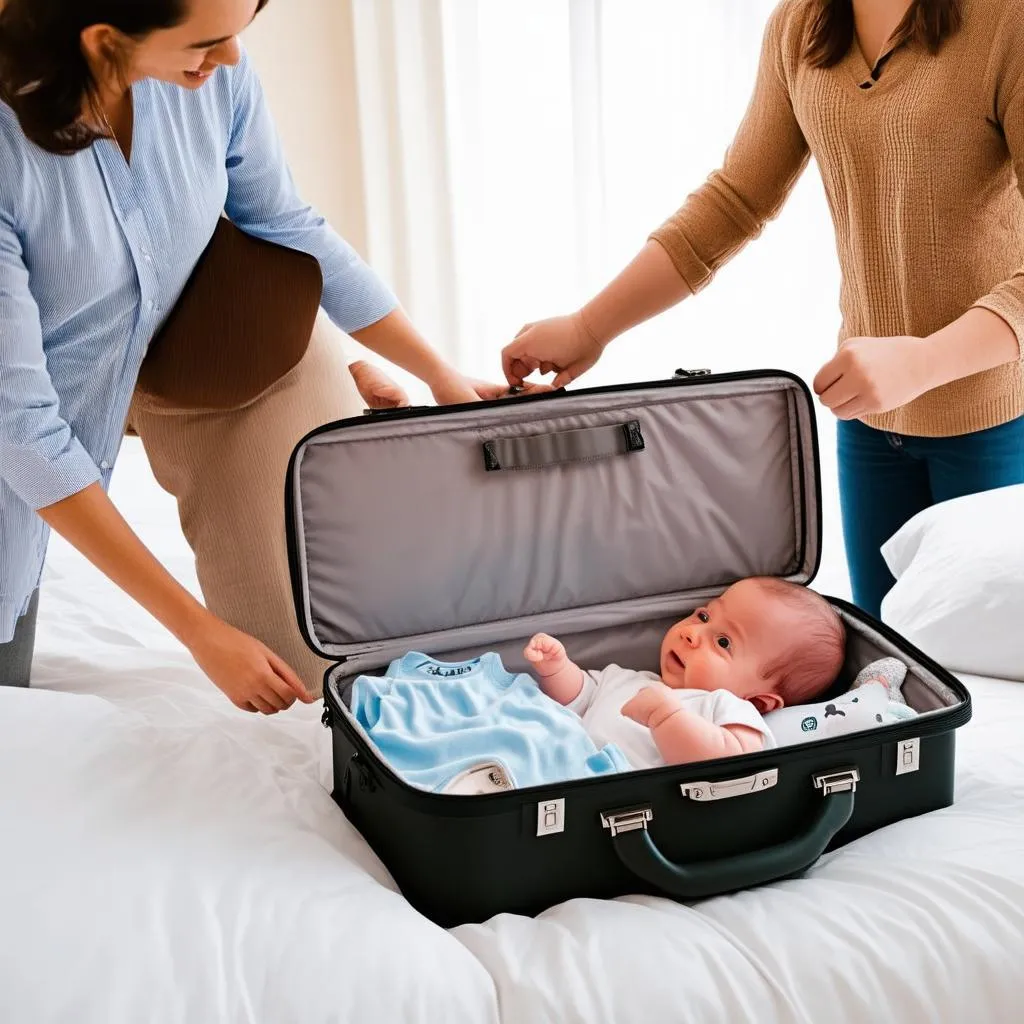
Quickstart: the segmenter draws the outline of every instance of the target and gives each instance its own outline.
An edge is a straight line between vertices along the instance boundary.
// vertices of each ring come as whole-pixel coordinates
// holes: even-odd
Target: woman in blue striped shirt
[[[337,326],[426,382],[439,402],[476,400],[477,388],[442,361],[419,336],[382,283],[343,240],[297,196],[256,76],[236,38],[267,0],[5,0],[0,9],[0,435],[0,683],[28,684],[38,589],[49,529],[55,529],[181,640],[207,675],[240,708],[269,714],[311,697],[294,671],[268,647],[215,617],[170,576],[136,537],[105,494],[141,363],[151,339],[173,307],[223,213],[254,236],[310,253],[320,262],[324,281],[322,306]]]

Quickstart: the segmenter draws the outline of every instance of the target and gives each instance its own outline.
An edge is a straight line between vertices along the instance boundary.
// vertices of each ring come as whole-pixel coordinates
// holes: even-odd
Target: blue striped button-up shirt
[[[50,155],[26,140],[11,110],[0,102],[0,642],[8,641],[40,578],[49,533],[37,510],[74,494],[97,481],[108,485],[140,365],[151,340],[179,296],[223,212],[244,231],[316,256],[324,274],[323,308],[338,326],[349,332],[374,323],[396,307],[394,297],[350,247],[296,193],[256,74],[244,53],[237,67],[220,67],[204,88],[193,92],[150,80],[133,86],[134,132],[130,164],[111,139],[71,156]]]

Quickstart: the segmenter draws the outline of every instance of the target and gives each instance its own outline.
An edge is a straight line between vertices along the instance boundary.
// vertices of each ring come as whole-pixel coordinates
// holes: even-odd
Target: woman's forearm
[[[1016,360],[1021,357],[1021,350],[1015,332],[1002,317],[982,307],[973,307],[955,321],[924,339],[927,358],[934,380],[931,386],[936,387]]]
[[[451,368],[420,334],[401,308],[396,309],[375,323],[358,331],[352,331],[352,336],[361,344],[429,385],[452,372]]]
[[[641,251],[617,277],[580,310],[580,315],[584,326],[595,342],[603,346],[626,331],[672,307],[687,297],[691,292],[664,248],[656,241],[649,241]]]
[[[194,631],[211,613],[172,577],[136,536],[99,484],[94,484],[72,496],[40,510],[39,515],[98,569],[147,610],[187,647]]]

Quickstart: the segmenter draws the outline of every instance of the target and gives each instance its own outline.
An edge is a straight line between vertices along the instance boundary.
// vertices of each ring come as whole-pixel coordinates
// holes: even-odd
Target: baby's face
[[[741,581],[670,629],[663,640],[660,663],[662,680],[670,687],[709,690],[726,689],[746,699],[772,694],[774,683],[763,676],[764,668],[784,650],[792,629],[799,628],[792,611],[779,601],[770,599],[756,581]]]

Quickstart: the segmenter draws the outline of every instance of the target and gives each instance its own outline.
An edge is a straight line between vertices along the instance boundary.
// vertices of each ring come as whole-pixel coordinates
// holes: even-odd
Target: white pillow
[[[882,619],[948,670],[1024,681],[1024,485],[1014,485],[963,497],[935,505],[912,518],[882,548],[882,554],[897,582],[882,602]]]

